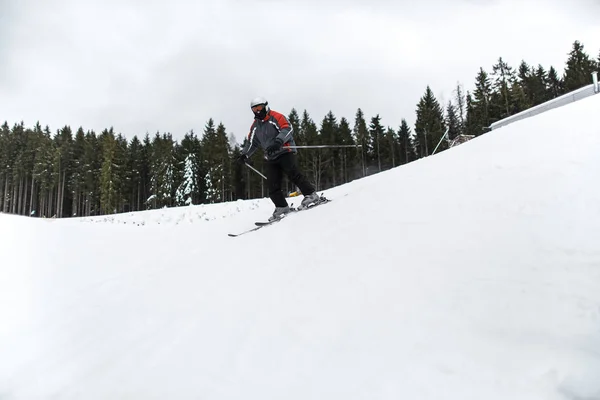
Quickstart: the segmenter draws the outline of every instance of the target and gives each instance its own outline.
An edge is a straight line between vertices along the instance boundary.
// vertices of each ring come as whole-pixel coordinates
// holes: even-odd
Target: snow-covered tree
[[[222,193],[221,188],[223,173],[223,169],[221,165],[216,165],[211,167],[207,173],[206,172],[205,179],[206,184],[205,197],[208,203],[214,203],[222,201]]]
[[[163,134],[162,137],[157,133],[152,144],[152,151],[150,167],[151,167],[151,194],[156,195],[154,202],[156,207],[172,206],[173,202],[174,186],[174,143],[171,134]]]
[[[195,165],[197,164],[195,160],[195,154],[188,154],[185,159],[185,163],[183,180],[176,192],[176,205],[188,205],[192,204],[192,194],[197,190]]]

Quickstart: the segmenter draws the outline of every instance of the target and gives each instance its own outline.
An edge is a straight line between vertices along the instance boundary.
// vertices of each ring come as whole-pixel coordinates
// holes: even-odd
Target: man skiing
[[[263,150],[266,163],[266,174],[270,197],[276,208],[269,220],[270,221],[280,218],[291,211],[281,188],[284,173],[300,190],[304,196],[300,207],[306,207],[319,201],[319,197],[313,186],[299,170],[297,165],[295,143],[293,137],[293,129],[287,118],[281,113],[271,110],[266,99],[258,97],[251,101],[250,105],[255,117],[250,129],[247,142],[237,160],[241,163],[247,163],[249,159],[260,146]]]

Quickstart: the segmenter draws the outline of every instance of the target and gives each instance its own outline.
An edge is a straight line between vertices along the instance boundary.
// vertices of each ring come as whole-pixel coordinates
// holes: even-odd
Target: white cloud
[[[429,84],[441,102],[448,102],[458,81],[471,90],[479,66],[489,71],[500,55],[516,69],[521,60],[562,70],[573,41],[582,40],[590,56],[597,57],[600,46],[600,28],[594,15],[599,15],[600,7],[591,0],[580,0],[569,3],[507,0],[446,2],[429,0],[417,3],[400,1],[309,1],[275,0],[198,2],[181,0],[134,2],[130,0],[116,1],[31,1],[19,1],[7,14],[8,25],[0,29],[3,61],[0,79],[0,119],[32,125],[38,120],[55,130],[64,125],[99,130],[111,126],[128,137],[169,130],[177,139],[192,128],[199,133],[210,116],[241,138],[252,121],[248,101],[259,94],[268,98],[273,108],[287,114],[294,107],[307,110],[317,123],[329,111],[352,122],[359,106],[369,118],[379,113],[384,124],[397,127],[403,117],[413,124],[416,104]]]

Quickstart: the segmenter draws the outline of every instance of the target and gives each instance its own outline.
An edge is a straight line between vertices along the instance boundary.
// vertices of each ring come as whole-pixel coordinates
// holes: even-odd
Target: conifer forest
[[[128,139],[108,126],[100,132],[67,126],[50,128],[41,121],[32,126],[16,121],[4,121],[0,128],[0,212],[50,218],[99,215],[195,204],[212,203],[268,196],[267,185],[259,175],[235,161],[241,149],[224,125],[208,119],[201,132],[190,131],[178,142],[171,134],[158,132]],[[448,104],[440,104],[429,85],[416,105],[416,123],[410,127],[404,118],[399,126],[382,126],[380,115],[366,116],[359,107],[351,118],[339,117],[330,112],[315,119],[305,110],[292,109],[287,116],[293,127],[296,144],[300,146],[336,145],[341,147],[327,147],[298,150],[299,166],[320,191],[369,175],[405,164],[447,149],[459,135],[478,136],[486,133],[492,123],[525,110],[591,83],[591,73],[600,69],[600,55],[587,55],[582,43],[575,41],[567,55],[564,70],[522,62],[517,66],[510,66],[500,57],[490,69],[478,68],[472,89],[465,89],[459,82]],[[261,150],[252,159],[254,169],[262,170]],[[297,189],[286,182],[288,194]]]

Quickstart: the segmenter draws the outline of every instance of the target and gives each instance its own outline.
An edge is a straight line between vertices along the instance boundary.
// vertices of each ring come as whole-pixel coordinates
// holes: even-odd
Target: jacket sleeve
[[[242,150],[242,154],[245,154],[248,158],[252,156],[256,150],[258,150],[260,144],[259,143],[256,137],[255,132],[256,127],[255,126],[255,121],[251,126],[250,131],[248,135],[248,139],[243,149]]]
[[[277,123],[279,131],[277,138],[281,139],[282,143],[286,143],[293,138],[293,128],[289,122],[289,121],[283,114],[279,113],[272,113]]]

